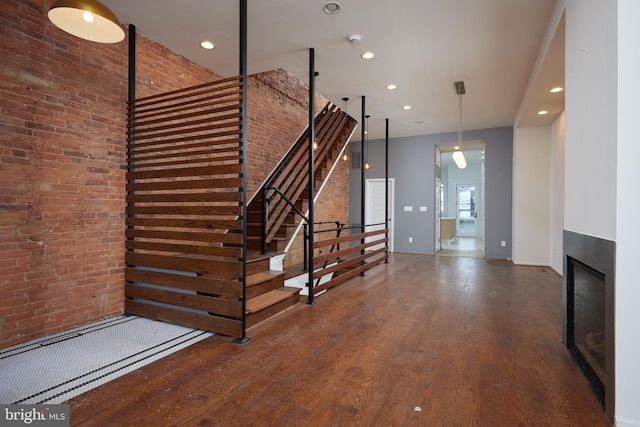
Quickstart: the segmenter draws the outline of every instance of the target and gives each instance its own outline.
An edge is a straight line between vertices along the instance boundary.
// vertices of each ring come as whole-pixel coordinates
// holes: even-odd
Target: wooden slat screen
[[[138,99],[128,102],[127,155],[127,210],[125,290],[125,310],[131,313],[233,336],[243,336],[242,274],[244,254],[242,244],[242,112],[241,107],[242,77],[234,77],[166,93]]]

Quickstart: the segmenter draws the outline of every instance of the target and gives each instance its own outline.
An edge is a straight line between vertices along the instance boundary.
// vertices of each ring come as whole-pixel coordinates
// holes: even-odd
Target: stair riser
[[[269,280],[261,283],[247,288],[247,299],[253,298],[257,296],[284,286],[284,276],[276,276]]]
[[[247,265],[247,275],[255,274],[261,272],[266,271],[270,269],[270,261],[267,257],[266,259],[262,259],[258,261],[248,262]]]
[[[291,307],[292,307],[300,302],[300,297],[297,293],[292,295],[288,298],[255,313],[251,313],[247,315],[246,322],[247,329],[249,328]]]

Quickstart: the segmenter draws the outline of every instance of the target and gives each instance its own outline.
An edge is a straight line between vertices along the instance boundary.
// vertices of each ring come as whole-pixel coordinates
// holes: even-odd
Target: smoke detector
[[[362,37],[358,34],[351,34],[348,39],[351,44],[356,44],[360,42],[361,38]]]

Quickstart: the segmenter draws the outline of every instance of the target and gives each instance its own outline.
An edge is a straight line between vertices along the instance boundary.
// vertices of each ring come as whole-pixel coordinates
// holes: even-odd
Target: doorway
[[[434,252],[438,255],[484,257],[484,146],[484,141],[464,141],[464,155],[468,166],[462,169],[458,168],[452,158],[456,143],[437,145],[436,150],[436,175],[434,180],[435,188],[437,212],[435,216],[435,243]]]
[[[386,179],[383,178],[379,179],[366,179],[365,184],[365,195],[366,200],[365,211],[365,224],[376,224],[378,225],[368,227],[366,231],[371,231],[384,229],[385,217]],[[394,221],[393,223],[394,214],[393,210],[394,190],[395,182],[393,178],[388,178],[389,184],[388,210],[389,216],[388,220],[389,232],[389,252],[394,252]],[[381,244],[367,249],[375,250],[381,247]]]

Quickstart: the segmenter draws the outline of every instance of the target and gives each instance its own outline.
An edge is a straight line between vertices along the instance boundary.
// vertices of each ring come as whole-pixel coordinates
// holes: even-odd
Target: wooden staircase
[[[246,287],[246,324],[248,328],[300,302],[300,288],[288,287],[284,286],[285,272],[270,270],[270,259],[272,255],[282,254],[303,219],[285,200],[283,195],[291,201],[298,211],[306,214],[309,208],[308,165],[308,131],[305,131],[284,158],[247,206],[247,249],[248,253]],[[319,188],[328,177],[333,166],[355,128],[356,121],[332,104],[328,104],[316,117],[315,128],[318,147],[315,153],[314,188]],[[262,254],[263,212],[263,203],[264,187],[275,187],[283,194],[270,190],[266,192],[269,204],[269,213],[267,217],[267,253]]]
[[[283,195],[301,212],[306,214],[309,206],[308,165],[308,132],[305,132],[292,148],[255,196],[248,204],[248,216],[247,235],[248,249],[262,250],[263,195],[265,187],[278,189],[282,194],[267,189],[268,213],[266,220],[266,244],[268,253],[282,253],[286,247],[303,218],[287,203]],[[350,137],[356,125],[356,121],[333,104],[328,104],[316,118],[315,124],[317,147],[315,152],[314,173],[316,191],[328,177],[333,166],[339,159],[339,155]]]

